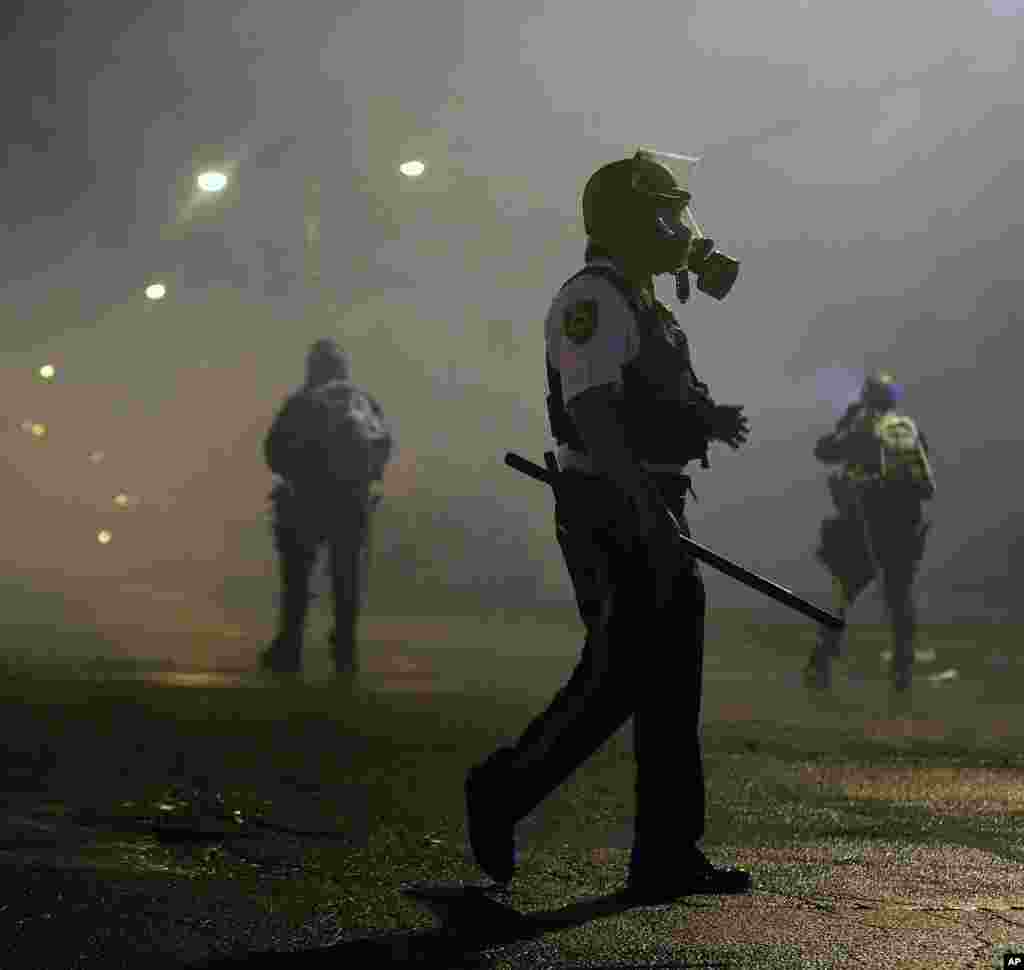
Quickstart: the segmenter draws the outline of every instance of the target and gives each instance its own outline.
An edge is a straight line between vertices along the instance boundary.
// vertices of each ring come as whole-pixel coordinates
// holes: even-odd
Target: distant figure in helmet
[[[912,585],[923,555],[929,524],[923,518],[923,503],[936,494],[926,438],[914,421],[898,407],[899,389],[890,374],[878,373],[866,378],[859,400],[850,405],[833,432],[820,438],[813,454],[822,463],[843,465],[829,476],[828,485],[837,513],[823,520],[817,556],[833,576],[839,615],[844,616],[854,601],[875,578],[880,578],[893,634],[892,684],[900,692],[910,687],[916,619]],[[840,654],[841,632],[821,629],[805,673],[809,686],[830,687],[832,660]]]
[[[722,299],[736,277],[736,262],[713,251],[712,241],[699,237],[689,209],[690,195],[668,165],[643,152],[600,168],[586,184],[581,205],[588,238],[584,268],[562,285],[545,321],[549,419],[560,465],[555,511],[556,529],[587,635],[580,660],[568,682],[514,744],[500,749],[470,771],[466,784],[469,839],[479,866],[497,882],[507,882],[514,874],[514,827],[632,716],[637,767],[635,834],[625,895],[636,902],[663,902],[685,894],[743,892],[751,885],[747,872],[713,866],[697,846],[704,832],[705,798],[699,735],[705,594],[697,564],[676,544],[667,506],[687,529],[683,511],[690,482],[685,466],[696,459],[706,468],[709,442],[718,440],[736,448],[746,440],[748,425],[740,406],[717,405],[693,371],[688,341],[672,311],[655,297],[654,276],[673,273],[681,302],[689,295],[687,272],[694,272],[700,290]]]
[[[282,587],[279,634],[261,657],[263,668],[280,673],[295,673],[301,669],[303,638],[310,593],[310,578],[321,548],[326,545],[333,593],[335,624],[330,636],[332,657],[337,673],[356,673],[356,625],[366,582],[370,516],[376,498],[371,493],[371,483],[380,479],[393,448],[393,436],[376,399],[350,382],[350,358],[331,339],[316,340],[306,356],[306,382],[283,403],[264,441],[266,463],[279,479],[271,494],[274,539],[279,558]]]

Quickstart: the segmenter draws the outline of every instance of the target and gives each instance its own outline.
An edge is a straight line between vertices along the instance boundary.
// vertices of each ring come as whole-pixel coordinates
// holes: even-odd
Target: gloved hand
[[[846,411],[837,424],[835,433],[839,434],[847,431],[852,427],[862,411],[862,405],[858,400],[849,405]]]
[[[741,413],[744,406],[724,405],[715,405],[710,414],[710,421],[712,438],[728,445],[735,450],[742,444],[746,442],[749,431],[749,420]]]

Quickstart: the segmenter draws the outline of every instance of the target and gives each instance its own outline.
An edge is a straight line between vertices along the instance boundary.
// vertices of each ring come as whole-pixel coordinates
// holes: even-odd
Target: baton
[[[676,530],[680,542],[694,558],[711,566],[733,578],[831,629],[840,631],[846,628],[846,620],[817,606],[786,588],[718,554],[683,534],[675,517],[666,506],[666,511]],[[509,452],[505,456],[505,464],[517,471],[556,489],[557,467],[553,453],[546,453],[545,458],[548,468],[544,468],[515,453]]]

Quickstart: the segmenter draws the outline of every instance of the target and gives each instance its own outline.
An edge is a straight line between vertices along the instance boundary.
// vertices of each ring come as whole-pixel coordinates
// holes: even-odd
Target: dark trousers
[[[839,479],[832,479],[830,484],[838,515],[827,518],[822,524],[817,556],[833,576],[839,613],[843,615],[873,581],[880,581],[893,636],[893,665],[895,671],[909,671],[913,663],[913,644],[917,622],[913,586],[925,548],[925,539],[931,525],[924,521],[921,501],[914,493],[883,485],[866,485],[855,493]],[[841,648],[841,631],[821,630],[818,649],[831,657],[838,656]]]
[[[508,773],[502,788],[516,821],[525,816],[632,717],[636,766],[636,810],[632,868],[654,869],[688,859],[704,830],[705,802],[700,735],[705,593],[695,562],[680,552],[661,564],[653,560],[654,551],[644,543],[631,544],[623,535],[622,526],[629,514],[618,491],[608,482],[569,471],[564,473],[556,513],[557,534],[570,574],[587,635],[580,659],[568,681],[510,749],[502,749],[491,759],[495,767]],[[677,480],[659,483],[664,497],[684,527],[684,485]],[[658,570],[671,573],[672,594],[664,605],[657,604],[654,577]]]
[[[370,504],[368,487],[332,491],[329,496],[308,494],[285,488],[273,495],[274,510],[273,533],[279,561],[282,590],[279,625],[279,640],[300,652],[309,604],[311,575],[321,550],[326,546],[332,588],[335,624],[332,638],[334,659],[337,666],[357,667],[356,627],[366,585]]]

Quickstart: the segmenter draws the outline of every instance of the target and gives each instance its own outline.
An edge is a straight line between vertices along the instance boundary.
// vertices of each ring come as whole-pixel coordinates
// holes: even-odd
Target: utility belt
[[[564,471],[571,471],[597,478],[603,477],[595,467],[592,458],[587,454],[576,450],[564,444],[559,444],[557,451],[559,468]],[[692,487],[692,478],[686,474],[684,465],[673,463],[659,463],[640,461],[640,466],[653,477],[679,483],[685,492],[697,497]]]
[[[297,484],[290,480],[275,475],[275,481],[271,490],[267,497],[271,503],[292,503],[307,504],[332,503],[339,500],[353,499],[378,504],[381,494],[373,489],[373,483],[360,480],[340,482],[319,483],[315,486]]]

